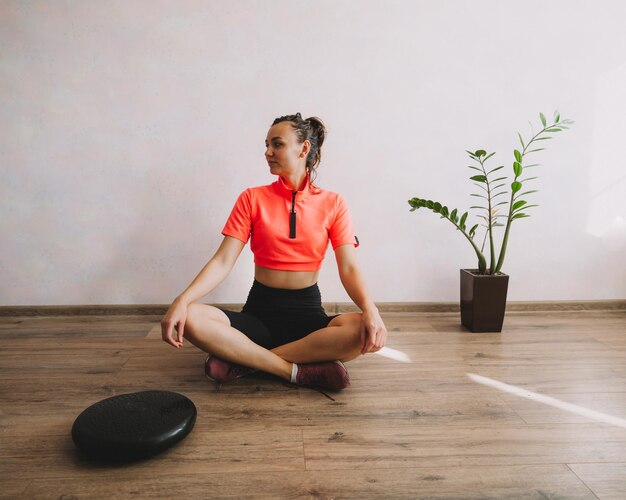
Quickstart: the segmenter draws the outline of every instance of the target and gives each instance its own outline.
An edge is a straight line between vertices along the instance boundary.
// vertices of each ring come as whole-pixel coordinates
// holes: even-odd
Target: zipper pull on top
[[[296,237],[296,221],[295,200],[297,192],[298,191],[292,191],[292,206],[290,214],[290,236],[289,234],[290,239],[295,239]]]

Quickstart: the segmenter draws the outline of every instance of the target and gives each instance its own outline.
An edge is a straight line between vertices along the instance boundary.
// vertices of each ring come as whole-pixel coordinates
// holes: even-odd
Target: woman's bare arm
[[[360,331],[362,346],[362,354],[379,351],[386,344],[387,330],[376,306],[369,296],[363,276],[358,266],[355,248],[351,245],[341,245],[335,249],[335,253],[339,275],[345,290],[355,303],[363,312],[361,319]]]
[[[187,308],[189,304],[206,295],[220,284],[228,275],[232,269],[245,245],[245,243],[233,237],[225,236],[218,250],[184,291],[173,301],[161,322],[162,337],[164,341],[176,348],[182,347],[183,343],[184,327],[187,315]],[[177,337],[173,338],[174,328],[177,332]]]

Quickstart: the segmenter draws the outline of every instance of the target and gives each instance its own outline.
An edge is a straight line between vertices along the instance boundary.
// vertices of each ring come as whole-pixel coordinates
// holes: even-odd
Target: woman
[[[343,363],[364,354],[380,350],[385,344],[387,331],[376,307],[367,293],[363,277],[357,265],[355,248],[358,244],[346,205],[339,194],[319,189],[312,181],[321,157],[321,149],[326,133],[324,125],[316,116],[304,120],[299,113],[275,119],[267,134],[265,155],[271,173],[279,177],[273,184],[246,189],[239,197],[222,232],[224,238],[216,253],[187,288],[172,303],[161,323],[163,340],[175,348],[182,348],[184,338],[210,354],[204,366],[207,376],[220,383],[228,382],[257,370],[270,373],[299,385],[338,390],[349,386],[349,377]],[[194,302],[210,292],[227,277],[249,238],[255,259],[255,272],[253,284],[242,312],[233,312]],[[347,292],[362,312],[327,316],[322,308],[320,292],[317,283],[319,272],[329,241],[333,247],[341,281]]]

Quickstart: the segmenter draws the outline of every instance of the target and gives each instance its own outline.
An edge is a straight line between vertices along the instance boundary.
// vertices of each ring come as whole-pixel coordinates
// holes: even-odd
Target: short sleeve
[[[359,241],[355,233],[348,207],[344,199],[338,194],[336,204],[335,219],[329,231],[329,237],[334,251],[338,246],[346,244],[353,244],[355,248],[359,246]]]
[[[252,226],[252,208],[251,191],[248,189],[239,195],[222,231],[222,235],[226,236],[230,236],[240,240],[246,244],[250,237]]]

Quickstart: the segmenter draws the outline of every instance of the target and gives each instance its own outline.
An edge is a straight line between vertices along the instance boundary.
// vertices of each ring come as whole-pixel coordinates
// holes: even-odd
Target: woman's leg
[[[271,350],[275,354],[284,360],[294,363],[309,363],[325,361],[338,360],[345,362],[352,360],[361,355],[361,343],[359,333],[359,329],[361,321],[361,313],[347,313],[333,318],[327,327],[316,331],[299,340],[285,344]]]
[[[244,334],[230,325],[230,321],[224,312],[212,306],[194,303],[188,306],[188,314],[185,326],[184,337],[194,345],[202,350],[225,360],[276,375],[290,381],[292,369],[292,363],[283,359],[278,355],[254,343]]]

